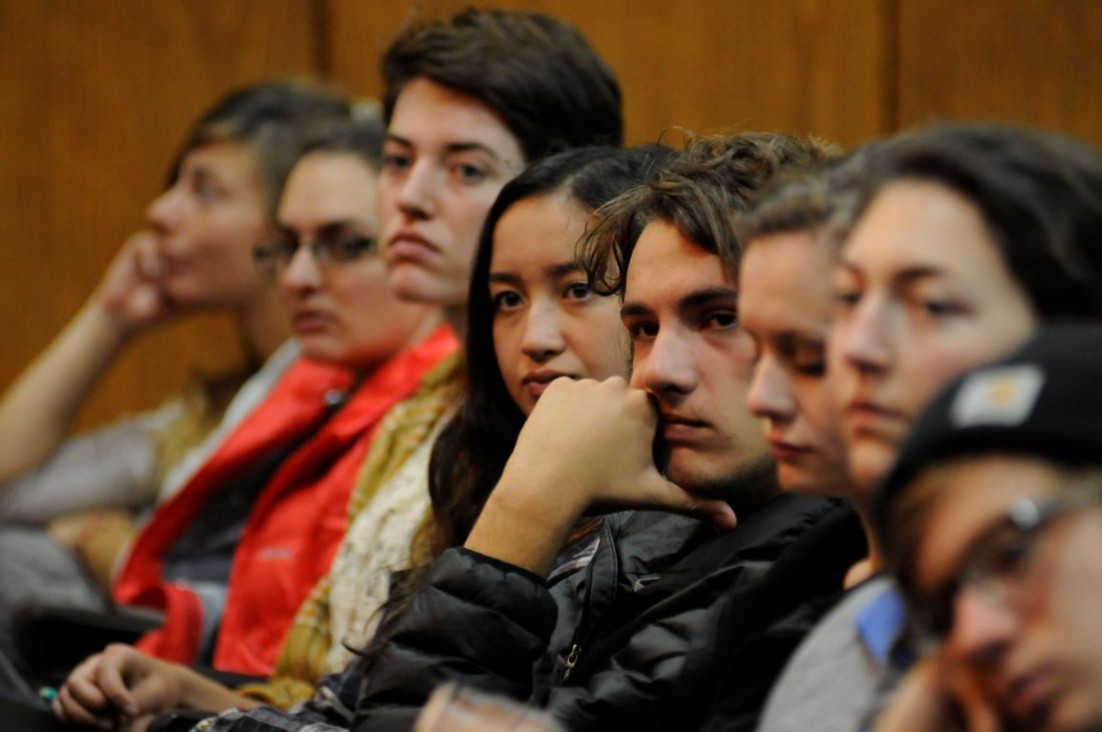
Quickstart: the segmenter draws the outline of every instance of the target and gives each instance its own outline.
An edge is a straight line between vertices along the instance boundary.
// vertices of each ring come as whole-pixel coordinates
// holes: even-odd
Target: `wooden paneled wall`
[[[318,64],[317,8],[300,0],[184,0],[164,2],[141,0],[6,0],[0,3],[0,103],[4,128],[0,135],[0,317],[4,328],[0,383],[5,386],[52,338],[83,303],[126,236],[143,224],[143,209],[163,188],[168,166],[190,122],[227,88],[270,74],[311,74]],[[197,363],[214,369],[237,357],[226,321],[208,315],[179,322],[143,337],[114,367],[82,418],[85,424],[116,413],[155,403],[182,384]]]
[[[629,140],[651,141],[673,126],[710,130],[729,127],[814,133],[850,146],[928,119],[994,117],[1064,130],[1102,145],[1102,53],[1102,1],[1089,0],[620,0],[265,0],[6,0],[0,3],[0,104],[6,129],[0,135],[0,317],[6,328],[0,367],[0,387],[5,386],[75,312],[126,235],[142,223],[142,209],[161,188],[168,163],[190,120],[229,87],[272,75],[312,73],[325,76],[364,96],[379,94],[378,56],[415,7],[417,17],[442,17],[469,5],[542,10],[577,23],[622,78]],[[83,424],[150,404],[180,385],[194,364],[218,365],[234,357],[224,322],[207,317],[182,322],[146,338],[117,365],[83,416]]]

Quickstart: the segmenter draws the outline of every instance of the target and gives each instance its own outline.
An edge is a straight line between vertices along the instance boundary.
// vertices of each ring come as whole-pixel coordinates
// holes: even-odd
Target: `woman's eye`
[[[360,235],[351,235],[337,238],[329,244],[330,253],[333,259],[341,261],[356,259],[363,254],[374,250],[376,246],[376,238]]]
[[[455,171],[460,180],[466,183],[479,183],[486,179],[487,175],[487,171],[483,167],[468,163],[465,163],[456,165]]]
[[[933,317],[943,317],[949,315],[955,314],[958,310],[954,303],[945,300],[935,299],[925,299],[919,302],[922,310],[927,314]]]
[[[403,171],[411,165],[411,158],[408,154],[400,153],[391,153],[383,155],[383,165],[384,169],[392,171]]]
[[[196,197],[204,202],[209,202],[217,200],[222,197],[222,192],[221,188],[212,182],[203,180],[198,180],[193,186],[193,190]]]
[[[522,299],[518,293],[511,291],[504,291],[493,295],[491,299],[493,310],[497,312],[509,311],[518,307],[522,304]]]

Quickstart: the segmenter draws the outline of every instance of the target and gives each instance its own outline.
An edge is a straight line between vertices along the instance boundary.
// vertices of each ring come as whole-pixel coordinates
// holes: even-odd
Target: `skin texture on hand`
[[[232,707],[253,708],[259,703],[246,698],[182,665],[153,658],[127,645],[113,643],[101,653],[91,656],[73,670],[52,703],[54,713],[62,720],[113,729],[143,732],[159,713],[179,708],[195,709],[215,713]]]
[[[876,722],[875,732],[924,732],[929,729],[946,732],[999,732],[1002,728],[996,712],[987,700],[976,682],[965,670],[951,663],[936,652],[915,665],[905,676]]]
[[[728,503],[696,497],[667,480],[655,466],[652,452],[657,416],[646,392],[632,388],[619,377],[602,381],[557,379],[544,392],[520,434],[513,453],[466,543],[467,548],[545,576],[576,522],[586,511],[631,507],[644,507],[711,516],[719,528],[733,528],[736,519]]]
[[[414,732],[562,732],[562,728],[549,715],[500,696],[490,695],[447,683],[435,691],[415,722]]]
[[[132,335],[166,316],[168,311],[158,283],[160,268],[156,238],[150,232],[139,232],[128,239],[105,273],[100,284],[81,309],[49,346],[25,369],[0,398],[0,431],[6,436],[0,450],[0,484],[11,480],[44,461],[68,435],[73,419],[95,385]]]
[[[164,318],[169,312],[169,305],[160,286],[162,266],[155,234],[148,231],[140,231],[129,237],[106,271],[92,299],[102,310],[122,335],[126,337]]]

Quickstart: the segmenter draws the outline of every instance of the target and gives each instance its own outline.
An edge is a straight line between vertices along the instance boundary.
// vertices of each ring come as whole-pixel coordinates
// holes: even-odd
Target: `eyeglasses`
[[[1011,504],[1003,517],[976,537],[969,546],[953,579],[932,597],[918,603],[916,623],[921,634],[932,640],[941,640],[952,630],[955,599],[965,587],[974,590],[988,603],[1017,610],[1023,608],[1035,587],[1046,531],[1056,521],[1092,504],[1102,501],[1102,489],[1092,484],[1067,488],[1061,495],[1048,499],[1020,497]]]
[[[327,232],[323,231],[315,240],[307,245],[312,256],[319,265],[324,266],[330,263],[341,263],[353,261],[368,253],[377,251],[377,239],[363,234],[342,232]],[[275,278],[289,264],[300,246],[300,242],[294,236],[283,234],[253,248],[252,256],[257,269],[266,276]]]

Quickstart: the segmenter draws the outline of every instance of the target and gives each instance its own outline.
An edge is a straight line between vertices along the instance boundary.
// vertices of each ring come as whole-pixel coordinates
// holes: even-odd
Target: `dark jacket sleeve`
[[[449,549],[431,570],[424,586],[418,589],[373,665],[357,707],[355,731],[408,730],[433,689],[448,681],[525,701],[532,693],[533,667],[545,653],[556,619],[556,607],[541,578],[527,571],[463,549]]]

